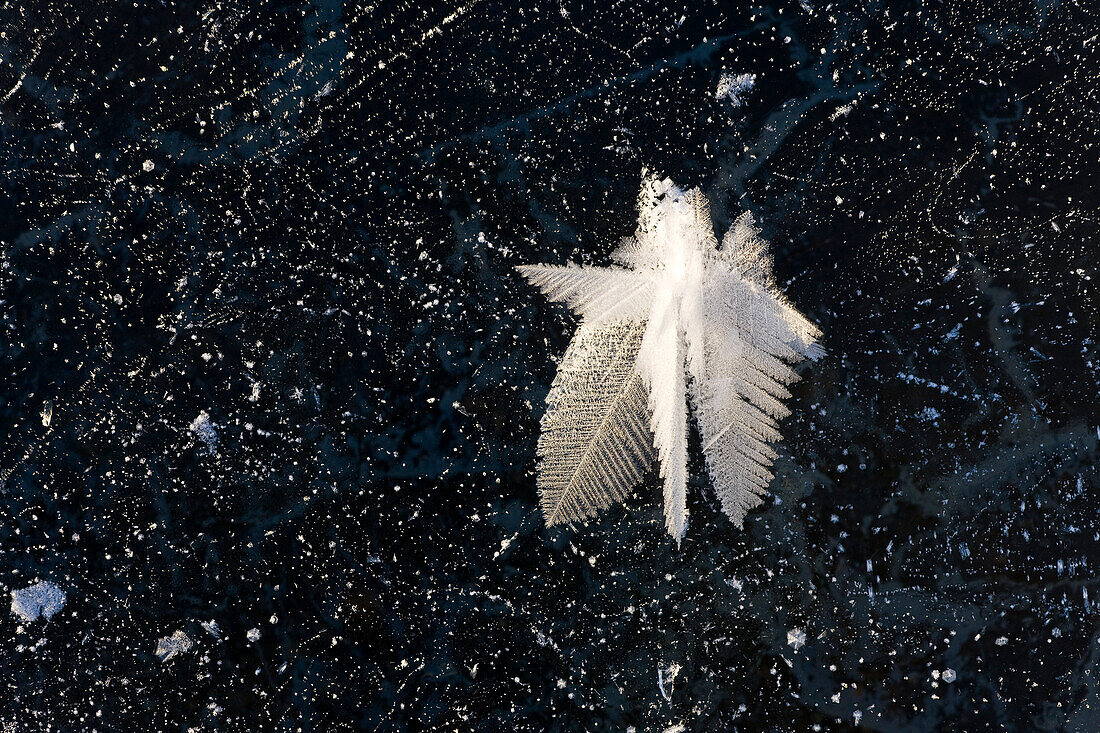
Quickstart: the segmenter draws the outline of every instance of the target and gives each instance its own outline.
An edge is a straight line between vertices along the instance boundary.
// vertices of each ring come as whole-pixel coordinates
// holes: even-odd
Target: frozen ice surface
[[[566,2],[533,9],[512,3],[313,3],[95,4],[17,1],[1,24],[0,134],[11,202],[0,219],[0,349],[5,355],[1,521],[7,594],[49,579],[72,597],[49,621],[8,612],[1,730],[56,730],[323,729],[338,722],[432,730],[583,728],[616,731],[851,730],[857,708],[865,730],[1097,730],[1096,664],[1100,552],[1096,317],[1100,188],[1093,185],[1100,130],[1090,112],[1100,75],[1100,18],[1085,2],[986,3],[959,23],[958,3],[840,2],[684,3]],[[545,397],[579,318],[524,286],[512,268],[527,261],[605,267],[634,222],[643,163],[703,189],[721,230],[747,209],[761,222],[785,297],[826,330],[829,355],[790,385],[769,495],[738,531],[722,517],[695,423],[687,423],[694,525],[680,550],[662,530],[661,475],[652,464],[628,504],[579,527],[543,528],[537,502],[537,442]]]
[[[49,581],[41,581],[33,585],[21,590],[12,591],[11,611],[27,622],[33,622],[41,616],[48,619],[61,610],[67,599],[66,593],[57,585]]]

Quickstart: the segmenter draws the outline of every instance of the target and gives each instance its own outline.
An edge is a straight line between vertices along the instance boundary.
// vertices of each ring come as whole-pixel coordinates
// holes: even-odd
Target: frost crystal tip
[[[804,358],[818,359],[825,352],[816,344],[821,332],[786,302],[773,283],[767,247],[748,212],[739,218],[719,246],[714,236],[707,201],[699,189],[684,193],[668,180],[646,177],[640,194],[638,230],[611,255],[621,267],[524,265],[517,269],[552,300],[565,302],[583,319],[562,361],[549,394],[539,442],[538,488],[547,524],[580,522],[626,497],[658,456],[663,481],[666,528],[679,543],[686,528],[688,397],[700,427],[707,466],[724,511],[740,527],[747,510],[759,504],[772,476],[770,468],[776,455],[770,444],[780,439],[777,421],[789,413],[781,401],[790,396],[785,387],[797,378],[790,365]]]

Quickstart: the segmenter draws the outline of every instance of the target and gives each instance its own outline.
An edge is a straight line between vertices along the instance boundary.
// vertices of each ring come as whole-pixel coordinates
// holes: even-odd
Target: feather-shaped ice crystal
[[[518,270],[551,299],[567,303],[582,319],[550,389],[539,442],[538,487],[547,524],[580,522],[624,498],[639,481],[657,453],[664,486],[666,528],[678,542],[686,529],[688,397],[698,419],[708,470],[725,513],[740,527],[746,512],[760,502],[772,477],[770,467],[776,455],[770,444],[780,439],[777,421],[789,413],[782,403],[796,375],[790,365],[804,358],[816,359],[825,353],[816,342],[821,332],[785,301],[773,282],[767,247],[748,212],[740,217],[718,246],[705,197],[698,189],[685,193],[669,181],[650,176],[644,181],[639,202],[639,225],[634,237],[626,239],[612,257],[623,267],[523,265]]]

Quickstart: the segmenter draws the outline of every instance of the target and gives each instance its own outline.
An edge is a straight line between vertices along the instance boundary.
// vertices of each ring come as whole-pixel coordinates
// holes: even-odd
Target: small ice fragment
[[[667,700],[671,699],[673,688],[673,683],[681,668],[679,664],[674,663],[666,669],[658,668],[658,679],[659,689],[663,697]],[[666,682],[668,686],[666,690]]]
[[[998,646],[1003,646],[1008,643],[1006,642],[1008,641],[1006,637],[1003,636],[999,637],[995,640],[995,644]]]
[[[33,622],[41,616],[47,620],[61,610],[67,599],[66,593],[57,585],[49,581],[41,581],[25,589],[12,591],[11,611],[27,622]]]
[[[806,636],[805,631],[799,628],[796,628],[789,631],[787,635],[787,644],[797,651],[799,649],[806,644]]]
[[[720,99],[727,98],[733,107],[740,107],[744,102],[744,96],[751,92],[755,84],[756,74],[726,74],[721,75],[716,92],[716,98]]]
[[[951,683],[955,681],[957,677],[956,673],[952,668],[947,668],[943,670],[941,677],[945,683]]]
[[[162,662],[167,661],[176,656],[191,649],[193,645],[192,641],[182,630],[178,630],[170,636],[162,637],[158,642],[155,654],[159,657]]]
[[[142,167],[144,172],[150,172],[154,170],[155,165],[152,160],[147,159],[143,163]]]
[[[212,620],[200,622],[201,627],[216,639],[220,639],[222,633],[216,621]]]
[[[261,636],[261,631],[257,628],[252,628],[246,632],[246,636],[249,641],[254,643],[259,640]]]
[[[218,437],[213,424],[205,411],[203,411],[190,423],[190,429],[204,444],[207,450],[212,453],[216,450],[218,443]]]

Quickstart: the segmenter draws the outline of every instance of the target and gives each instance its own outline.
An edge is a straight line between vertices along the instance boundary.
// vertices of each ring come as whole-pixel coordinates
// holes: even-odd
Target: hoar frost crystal
[[[646,176],[640,193],[638,230],[611,255],[621,267],[524,265],[517,269],[552,300],[566,302],[583,320],[566,352],[548,396],[539,444],[538,484],[542,508],[548,525],[579,522],[623,499],[653,463],[654,451],[659,459],[667,530],[679,543],[686,529],[688,401],[697,416],[708,470],[725,513],[740,527],[746,512],[758,504],[772,477],[770,469],[776,454],[770,444],[780,439],[777,421],[789,414],[782,401],[790,396],[785,386],[798,378],[790,364],[825,354],[817,342],[821,332],[785,301],[773,282],[770,257],[749,212],[741,216],[718,246],[705,196],[697,189],[684,193],[667,179]]]

